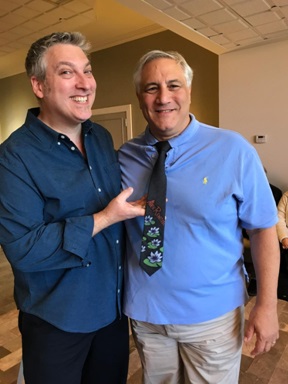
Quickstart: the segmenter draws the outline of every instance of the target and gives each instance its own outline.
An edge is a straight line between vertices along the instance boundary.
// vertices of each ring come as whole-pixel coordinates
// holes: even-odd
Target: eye
[[[171,90],[176,90],[180,88],[180,85],[178,84],[170,84],[168,88]]]
[[[146,87],[144,91],[147,93],[152,94],[157,92],[158,91],[158,87],[156,85],[152,85],[148,87]]]
[[[92,77],[93,75],[92,69],[88,69],[83,72],[89,77]]]
[[[61,77],[66,78],[71,78],[73,75],[73,71],[70,69],[60,69],[59,73]]]

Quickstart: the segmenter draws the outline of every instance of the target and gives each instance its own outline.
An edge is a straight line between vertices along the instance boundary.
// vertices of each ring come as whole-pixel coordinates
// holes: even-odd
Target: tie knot
[[[171,147],[168,141],[160,141],[155,144],[155,145],[157,149],[158,153],[163,152],[168,152],[171,148]]]

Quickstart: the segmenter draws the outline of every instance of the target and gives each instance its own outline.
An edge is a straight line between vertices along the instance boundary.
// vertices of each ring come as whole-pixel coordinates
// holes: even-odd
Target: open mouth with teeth
[[[71,97],[71,99],[75,101],[80,103],[84,103],[88,101],[88,97],[87,96],[83,96],[81,97]]]
[[[172,112],[175,110],[173,109],[168,109],[164,110],[156,110],[156,112],[161,113],[167,113]]]

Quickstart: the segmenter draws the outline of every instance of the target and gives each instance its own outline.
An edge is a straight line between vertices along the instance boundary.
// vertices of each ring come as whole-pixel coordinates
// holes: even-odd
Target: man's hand
[[[279,329],[277,311],[277,290],[280,259],[279,244],[275,226],[264,229],[247,230],[250,239],[251,253],[256,274],[257,286],[257,290],[256,303],[250,314],[245,333],[244,341],[249,342],[255,333],[256,337],[255,346],[251,353],[252,356],[256,356],[265,352],[268,352],[275,343],[279,336]]]
[[[288,238],[283,238],[285,239],[282,239],[281,243],[282,245],[283,250],[284,249],[288,249]]]
[[[251,341],[254,334],[256,335],[256,340],[254,348],[251,352],[251,356],[256,356],[269,351],[275,344],[277,339],[279,338],[279,329],[277,312],[277,308],[272,308],[270,309],[258,307],[256,303],[250,314],[244,337],[244,342],[248,343]]]
[[[145,212],[145,208],[146,196],[144,196],[140,199],[136,201],[131,202],[127,202],[127,199],[132,195],[133,191],[133,187],[129,187],[124,190],[108,204],[106,208],[100,212],[94,214],[94,227],[93,231],[92,236],[99,232],[103,229],[115,223],[140,216],[144,216]]]

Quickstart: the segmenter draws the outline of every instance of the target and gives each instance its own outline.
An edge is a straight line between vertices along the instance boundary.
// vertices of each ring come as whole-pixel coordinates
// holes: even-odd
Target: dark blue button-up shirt
[[[88,120],[82,126],[83,141],[86,153],[86,159],[68,137],[51,129],[37,118],[40,109],[36,108],[28,111],[25,124],[13,133],[0,147],[0,243],[12,267],[15,278],[15,299],[19,309],[37,316],[66,331],[73,332],[88,332],[96,330],[112,322],[121,312],[123,237],[123,223],[114,224],[92,237],[94,223],[92,214],[101,211],[120,191],[120,171],[110,134],[102,127]]]

